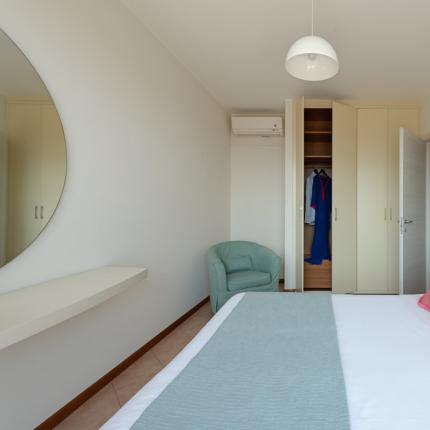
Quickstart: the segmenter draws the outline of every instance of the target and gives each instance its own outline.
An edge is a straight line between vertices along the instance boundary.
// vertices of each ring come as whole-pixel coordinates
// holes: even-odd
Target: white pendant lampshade
[[[328,79],[336,75],[339,70],[339,65],[337,55],[332,45],[326,39],[314,35],[314,2],[312,1],[311,35],[303,37],[295,41],[288,51],[285,62],[286,70],[293,76],[299,79],[310,81],[319,81]]]
[[[294,42],[288,51],[285,63],[286,70],[293,76],[297,78],[309,81],[317,81],[329,79],[337,74],[339,69],[338,59],[335,51],[331,44],[324,38],[312,35],[303,37]]]

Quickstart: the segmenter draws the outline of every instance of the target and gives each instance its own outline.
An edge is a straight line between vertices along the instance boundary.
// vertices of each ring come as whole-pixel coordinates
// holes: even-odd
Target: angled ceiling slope
[[[282,109],[284,99],[303,95],[316,98],[347,98],[422,101],[430,97],[430,54],[428,50],[430,3],[421,0],[378,2],[371,0],[350,1],[340,0],[315,0],[315,33],[328,39],[334,46],[339,56],[340,72],[334,79],[322,82],[304,82],[289,76],[284,67],[285,56],[289,46],[298,38],[309,33],[310,1],[295,0],[123,0],[124,4],[199,81],[227,110],[277,110]]]

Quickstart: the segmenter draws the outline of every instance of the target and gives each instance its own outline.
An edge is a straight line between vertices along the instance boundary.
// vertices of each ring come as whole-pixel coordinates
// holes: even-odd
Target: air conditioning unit
[[[232,133],[235,135],[266,136],[283,136],[283,127],[282,118],[279,116],[231,116],[232,124]]]

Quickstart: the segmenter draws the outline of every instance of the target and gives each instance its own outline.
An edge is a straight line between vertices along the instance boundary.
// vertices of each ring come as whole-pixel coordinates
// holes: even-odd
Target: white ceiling
[[[5,33],[0,30],[0,95],[11,97],[44,97],[49,95],[44,84],[31,64],[20,50]]]
[[[337,52],[340,63],[340,73],[329,81],[314,83],[299,81],[289,76],[284,69],[284,59],[289,46],[296,39],[310,32],[310,0],[122,0],[126,5],[143,23],[194,75],[223,106],[230,110],[265,110],[282,109],[284,99],[302,96],[319,98],[323,97],[421,101],[430,96],[430,1],[423,0],[315,0],[315,33],[330,40]]]

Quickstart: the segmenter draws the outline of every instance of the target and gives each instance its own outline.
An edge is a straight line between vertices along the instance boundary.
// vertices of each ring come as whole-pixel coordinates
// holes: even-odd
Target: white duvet
[[[345,380],[351,425],[351,430],[430,430],[430,313],[418,307],[416,303],[419,296],[378,296],[332,295],[340,351]],[[242,298],[244,294],[238,294],[229,300],[177,357],[144,387],[101,428],[105,430],[122,430],[129,429],[148,406],[203,347],[228,315]]]

